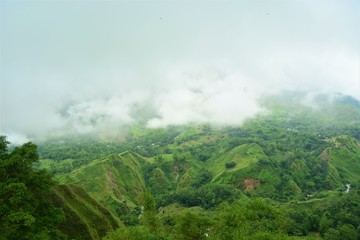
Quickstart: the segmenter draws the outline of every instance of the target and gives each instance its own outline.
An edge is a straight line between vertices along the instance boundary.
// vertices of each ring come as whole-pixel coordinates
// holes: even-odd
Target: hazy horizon
[[[262,96],[286,90],[328,93],[338,92],[360,100],[360,65],[359,54],[360,32],[356,30],[360,21],[360,1],[302,1],[99,1],[1,1],[0,96],[0,132],[19,139],[67,129],[81,133],[86,133],[105,126],[119,126],[145,119],[148,127],[156,127],[193,122],[212,122],[226,124],[238,124],[264,110],[257,102]]]

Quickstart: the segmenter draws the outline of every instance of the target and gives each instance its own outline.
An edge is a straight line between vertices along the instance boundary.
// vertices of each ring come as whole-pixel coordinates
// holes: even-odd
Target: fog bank
[[[139,122],[149,127],[160,127],[172,124],[199,123],[239,124],[245,120],[267,111],[258,104],[258,100],[265,95],[287,90],[320,92],[325,93],[339,92],[360,99],[360,69],[359,52],[360,32],[356,30],[360,21],[360,3],[356,1],[236,1],[148,2],[86,2],[44,1],[22,2],[1,1],[1,18],[0,133],[16,136],[37,136],[66,131],[85,133]]]

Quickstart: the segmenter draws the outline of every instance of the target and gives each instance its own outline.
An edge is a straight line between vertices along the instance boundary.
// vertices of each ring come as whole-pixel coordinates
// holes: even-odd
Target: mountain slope
[[[328,164],[329,168],[329,178],[336,184],[343,186],[343,184],[360,182],[360,146],[358,142],[354,138],[347,136],[342,136],[338,137],[334,137],[327,140],[331,142],[336,146],[327,148],[321,155],[321,158]]]
[[[125,153],[111,155],[101,160],[97,160],[90,163],[67,174],[60,175],[58,179],[61,183],[67,183],[76,184],[83,187],[90,195],[107,207],[116,215],[120,215],[127,211],[128,207],[135,207],[139,200],[140,193],[145,190],[145,185],[143,177],[141,173],[141,165],[147,161],[137,154],[130,152],[123,152]]]
[[[112,231],[121,226],[123,226],[118,219],[111,214],[109,210],[108,210],[91,197],[80,187],[73,185],[58,185],[54,187],[52,197],[56,205],[64,210],[65,217],[65,221],[60,224],[59,229],[68,239],[99,239],[105,235],[110,231]]]
[[[266,156],[259,145],[253,143],[251,144],[244,144],[236,147],[229,151],[219,155],[213,157],[207,161],[208,168],[214,175],[213,181],[226,181],[226,179],[230,178],[232,174],[246,168],[250,168],[256,164],[260,159],[266,158]]]
[[[172,231],[178,217],[189,208],[197,209],[198,215],[211,213],[221,205],[223,207],[245,198],[266,198],[276,206],[285,205],[292,208],[290,214],[294,222],[289,232],[293,235],[306,235],[310,232],[316,233],[320,239],[326,231],[332,232],[337,227],[340,232],[343,230],[339,224],[328,223],[328,229],[324,228],[328,216],[327,209],[322,209],[320,214],[314,210],[310,218],[305,211],[311,211],[312,204],[326,202],[331,206],[337,198],[357,193],[360,181],[360,104],[355,100],[340,96],[317,96],[310,98],[302,93],[271,98],[263,104],[268,112],[237,126],[219,126],[207,124],[198,125],[174,126],[158,129],[148,129],[137,126],[125,141],[120,143],[113,141],[114,146],[119,145],[123,148],[129,150],[120,154],[113,154],[98,160],[76,164],[78,160],[72,158],[71,172],[57,175],[60,182],[77,184],[83,187],[89,194],[108,208],[126,224],[128,229],[137,229],[131,227],[141,224],[142,205],[139,199],[140,194],[146,190],[153,194],[159,211],[158,215],[164,222],[166,230]],[[344,220],[356,229],[358,221],[350,221],[345,213],[338,218]],[[48,162],[57,165],[58,159],[49,158]],[[310,206],[299,212],[298,205]],[[345,190],[345,184],[351,184],[350,192]],[[60,166],[70,165],[69,161]],[[106,147],[99,145],[97,150]],[[96,142],[91,142],[92,146],[96,146]]]

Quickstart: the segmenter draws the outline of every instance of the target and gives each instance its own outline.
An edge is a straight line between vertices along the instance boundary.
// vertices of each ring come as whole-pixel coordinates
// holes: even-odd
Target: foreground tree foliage
[[[148,193],[143,195],[144,213],[141,217],[141,224],[120,229],[107,235],[106,240],[134,239],[193,240],[203,239],[226,240],[302,240],[336,239],[353,240],[360,239],[360,221],[359,216],[360,192],[355,190],[351,193],[339,194],[313,202],[285,204],[264,198],[250,198],[242,195],[235,201],[231,203],[225,201],[212,210],[200,210],[187,209],[174,215],[172,220],[159,218],[155,206],[154,198]],[[162,225],[161,220],[165,221]]]
[[[214,233],[219,236],[219,239],[251,239],[251,237],[261,232],[266,233],[270,233],[273,235],[285,234],[286,230],[286,218],[285,214],[278,210],[263,199],[256,199],[252,200],[246,199],[242,199],[231,205],[224,203],[218,210],[218,223],[214,229]]]
[[[38,161],[37,146],[32,143],[26,143],[20,147],[16,147],[12,152],[8,152],[8,143],[4,136],[0,136],[0,230],[0,239],[58,239],[59,233],[56,229],[57,224],[62,221],[64,217],[62,210],[54,207],[50,197],[52,187],[54,183],[50,175],[43,171],[34,171],[32,165]]]
[[[342,225],[340,229],[329,229],[323,238],[319,234],[304,236],[293,236],[292,232],[293,224],[291,217],[284,208],[284,206],[276,206],[267,199],[261,198],[250,199],[246,197],[242,197],[231,204],[225,202],[218,206],[214,211],[196,212],[192,212],[188,210],[175,217],[173,225],[160,225],[155,211],[147,211],[146,215],[141,216],[142,220],[142,224],[138,226],[129,226],[108,234],[104,239],[109,240],[132,239],[141,240],[155,239],[172,240],[198,240],[202,239],[227,240],[251,240],[255,239],[262,240],[293,240],[340,239],[351,239],[355,240],[357,236],[352,225]],[[145,197],[151,206],[155,206],[151,195],[148,194]],[[148,224],[151,218],[156,224]]]

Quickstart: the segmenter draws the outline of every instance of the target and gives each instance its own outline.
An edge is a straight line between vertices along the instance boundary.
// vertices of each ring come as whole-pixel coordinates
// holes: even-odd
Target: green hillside
[[[247,168],[251,168],[261,159],[266,158],[266,157],[260,146],[254,143],[250,144],[244,144],[236,147],[224,153],[214,157],[210,158],[207,162],[208,169],[212,172],[214,176],[213,181],[218,181],[223,182],[230,178],[236,172],[238,172]]]
[[[66,239],[99,239],[104,236],[109,232],[114,230],[123,225],[121,223],[117,218],[112,215],[110,211],[97,202],[96,200],[89,196],[85,190],[75,185],[56,185],[53,190],[53,199],[56,206],[62,208],[66,219],[59,225],[59,229],[65,236]]]
[[[348,136],[341,136],[339,137],[335,137],[327,140],[335,144],[335,146],[328,148],[322,153],[321,158],[328,163],[330,171],[329,172],[330,178],[334,181],[339,183],[343,185],[347,183],[355,183],[360,182],[360,145],[355,139]]]
[[[141,165],[147,161],[137,154],[129,152],[123,152],[125,153],[111,155],[103,159],[94,161],[67,174],[59,175],[57,178],[60,183],[69,184],[69,183],[78,185],[82,187],[95,199],[110,209],[112,213],[118,216],[127,212],[129,207],[133,208],[138,204],[140,193],[144,191],[145,185],[143,177],[141,173]]]
[[[61,184],[74,184],[80,186],[92,197],[104,206],[126,226],[108,235],[107,239],[205,239],[205,233],[213,239],[338,239],[346,235],[346,239],[357,239],[360,235],[360,220],[353,214],[357,213],[360,183],[360,104],[354,99],[339,95],[333,96],[319,95],[309,100],[304,92],[265,97],[261,105],[269,111],[239,125],[223,126],[208,124],[192,124],[152,129],[138,125],[129,127],[119,138],[98,139],[93,136],[76,136],[75,140],[51,139],[39,148],[43,160],[33,166],[37,169],[46,169],[55,173],[55,177]],[[89,237],[97,236],[99,230],[84,230]],[[74,203],[74,211],[84,212]],[[91,221],[86,220],[82,226],[89,226]]]

